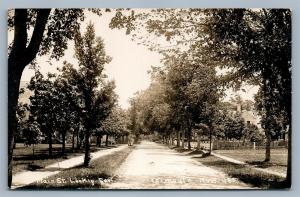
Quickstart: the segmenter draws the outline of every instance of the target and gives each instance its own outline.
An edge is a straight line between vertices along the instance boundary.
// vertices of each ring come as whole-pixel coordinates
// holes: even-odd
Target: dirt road
[[[119,177],[117,181],[107,185],[108,188],[115,189],[123,188],[124,189],[249,189],[252,187],[232,178],[231,178],[222,172],[217,171],[198,162],[192,159],[191,156],[184,155],[172,150],[167,147],[153,142],[143,141],[133,151],[119,169],[117,173]]]

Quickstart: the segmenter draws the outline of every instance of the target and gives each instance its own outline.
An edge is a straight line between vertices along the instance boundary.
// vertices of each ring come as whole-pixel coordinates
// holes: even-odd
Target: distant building
[[[240,113],[242,118],[243,118],[246,124],[251,124],[255,125],[260,129],[262,128],[260,123],[261,119],[260,117],[255,110],[252,109],[248,110],[250,109],[246,110],[248,109],[243,109],[241,104],[239,103],[237,104],[236,105],[236,112]]]
[[[254,107],[254,103],[248,102],[248,106],[247,107],[243,107],[245,103],[245,101],[239,100],[240,101],[235,101],[228,103],[227,104],[229,111],[230,114],[232,115],[236,113],[240,113],[246,125],[251,124],[257,126],[261,133],[263,131],[261,123],[261,117],[255,109]],[[288,127],[279,132],[282,134],[278,135],[277,134],[277,139],[284,139],[284,140],[288,139],[287,135],[288,135],[289,126],[286,126]],[[275,131],[278,132],[280,131]]]
[[[261,128],[260,120],[260,116],[258,116],[255,112],[251,111],[249,111],[243,110],[241,113],[242,118],[244,119],[246,124],[251,124],[256,125],[260,130]]]

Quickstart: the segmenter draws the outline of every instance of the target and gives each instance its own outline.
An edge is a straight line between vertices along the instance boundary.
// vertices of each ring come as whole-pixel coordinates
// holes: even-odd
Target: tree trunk
[[[209,147],[209,154],[211,154],[212,150],[212,129],[214,128],[210,127],[209,128],[209,144],[210,142]]]
[[[33,157],[33,163],[35,159],[35,144],[33,142],[32,146],[33,145],[32,151]]]
[[[291,187],[292,177],[291,173],[292,165],[292,134],[291,121],[289,122],[290,124],[288,132],[288,159],[287,172],[286,183],[286,187],[289,188]]]
[[[43,9],[39,11],[36,18],[36,22],[33,33],[27,48],[26,47],[28,38],[27,37],[27,18],[28,14],[26,9],[15,9],[14,26],[14,38],[12,48],[8,58],[8,186],[11,187],[12,175],[12,162],[13,154],[14,136],[16,132],[17,128],[16,109],[18,103],[20,82],[21,77],[24,69],[36,56],[38,52],[48,18],[51,9]]]
[[[288,103],[286,103],[287,107],[286,106],[286,110],[288,114],[288,128],[287,130],[288,134],[288,149],[287,170],[286,183],[286,187],[289,188],[291,187],[292,177],[292,173],[291,175],[292,169],[292,124],[291,119],[292,121],[291,112],[291,97],[290,97],[286,99],[288,99]],[[287,125],[286,127],[287,128]]]
[[[90,141],[89,143],[90,133],[88,128],[85,132],[85,150],[84,163],[84,167],[89,167],[90,162],[91,158],[90,149]]]
[[[21,74],[16,71],[11,64],[9,61],[8,66],[8,186],[11,187],[12,175],[12,166],[13,152],[13,148],[15,143],[14,140],[14,136],[16,132],[17,128],[16,108],[18,103],[19,91],[20,82]]]
[[[184,143],[185,140],[185,131],[186,130],[182,129],[182,147],[184,150],[185,142]]]
[[[27,35],[25,34],[26,38],[25,37],[18,35],[27,30],[26,29],[26,25],[24,28],[23,24],[17,24],[22,22],[24,19],[21,18],[26,17],[27,19],[27,11],[25,10],[26,13],[22,13],[18,12],[15,13],[15,27],[14,38],[15,36],[13,47],[8,59],[8,186],[11,187],[12,175],[12,170],[13,148],[15,143],[14,138],[15,134],[17,130],[17,121],[16,112],[18,103],[20,83],[21,76],[24,69],[26,65],[22,61],[18,56],[20,55],[20,50],[24,49],[24,46],[20,46],[22,43],[16,43],[21,42],[26,46],[25,38],[27,40]]]
[[[201,145],[200,142],[201,144],[200,138],[201,140],[200,132],[198,132],[197,135],[197,150],[200,150],[201,146]]]
[[[188,131],[188,150],[191,150],[191,129],[189,126]]]
[[[119,140],[117,135],[115,134],[114,136],[115,144],[119,144],[118,140],[119,142]]]
[[[169,145],[169,137],[166,133],[165,138],[166,144]]]
[[[166,134],[164,138],[165,138],[165,142],[168,146],[169,145],[168,138],[168,136]]]
[[[73,130],[72,137],[72,150],[74,150],[75,146],[75,130]]]
[[[174,127],[171,134],[171,145],[174,146],[174,136],[175,132]]]
[[[76,148],[79,149],[80,149],[81,145],[80,140],[80,135],[79,137],[80,133],[80,130],[78,130],[76,136],[77,134],[76,139],[76,144],[77,142]]]
[[[98,147],[101,147],[102,139],[102,135],[100,135],[99,138],[99,143]]]
[[[52,134],[51,130],[48,134],[48,142],[49,146],[48,151],[50,153],[48,153],[51,158],[52,156]]]
[[[66,134],[64,131],[62,134],[62,150],[61,155],[65,155],[65,142],[66,138],[65,140],[66,136]]]
[[[176,142],[176,146],[179,147],[180,147],[180,134],[178,129],[176,132],[177,139]]]
[[[270,120],[272,113],[272,105],[271,107],[270,104],[264,106],[266,112],[265,119],[266,117],[265,130],[264,128],[266,138],[265,153],[265,162],[269,162],[271,157],[270,152],[271,139],[270,128],[272,128],[271,120]],[[262,88],[261,86],[263,93],[263,99],[269,98],[268,97],[268,88],[273,89],[270,87],[269,86],[267,81],[268,77],[268,71],[270,72],[269,68],[263,71],[265,72],[262,72],[263,79]]]
[[[271,137],[270,132],[267,128],[265,131],[266,139],[266,145],[265,149],[266,147],[265,154],[265,160],[263,161],[268,162],[269,162],[271,157],[271,149],[270,151],[271,145]]]
[[[108,146],[108,134],[106,134],[106,140],[105,145]]]
[[[99,141],[100,136],[98,134],[96,137],[96,146],[100,147],[100,139]]]

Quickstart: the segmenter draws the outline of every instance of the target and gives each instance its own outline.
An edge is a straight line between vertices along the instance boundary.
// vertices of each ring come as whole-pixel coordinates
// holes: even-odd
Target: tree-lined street
[[[292,163],[291,87],[291,11],[287,9],[206,9],[59,9],[11,9],[8,13],[8,135],[8,186],[45,189],[78,188],[92,189],[96,188],[157,189],[234,189],[257,188],[290,188]],[[121,84],[123,80],[135,82],[125,87]],[[61,180],[61,178],[70,180],[63,183],[51,180]],[[83,181],[74,183],[72,177]],[[39,179],[45,179],[45,184],[40,184]]]
[[[115,189],[119,188],[124,189],[248,189],[252,187],[243,183],[237,179],[230,177],[223,172],[215,170],[192,159],[192,157],[198,156],[200,155],[185,155],[172,150],[165,146],[154,142],[142,141],[128,157],[117,172],[119,179],[115,182],[106,186],[111,189]]]

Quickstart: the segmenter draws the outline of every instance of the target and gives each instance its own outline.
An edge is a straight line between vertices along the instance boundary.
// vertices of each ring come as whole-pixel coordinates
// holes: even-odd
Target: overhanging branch
[[[37,14],[36,23],[34,27],[33,33],[29,44],[25,51],[25,65],[29,64],[36,56],[37,54],[43,38],[43,36],[46,26],[49,14],[50,14],[51,9],[40,9]]]

